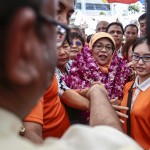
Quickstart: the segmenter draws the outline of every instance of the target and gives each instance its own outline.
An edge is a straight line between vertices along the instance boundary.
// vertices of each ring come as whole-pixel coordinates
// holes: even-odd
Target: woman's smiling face
[[[98,64],[102,66],[106,66],[110,61],[112,57],[113,53],[113,46],[110,40],[106,38],[103,38],[98,40],[93,44],[93,48],[92,50],[93,56],[98,63]]]
[[[140,78],[144,81],[145,80],[150,77],[150,50],[146,42],[143,42],[145,43],[139,44],[139,45],[135,47],[133,54],[132,60],[133,66],[139,77]],[[138,60],[134,60],[136,59],[138,58],[140,59]],[[140,57],[146,57],[144,58],[139,58]],[[143,59],[146,61],[141,60]]]
[[[74,60],[76,56],[80,53],[83,47],[83,44],[81,40],[77,38],[76,38],[72,40],[70,44],[70,59]]]

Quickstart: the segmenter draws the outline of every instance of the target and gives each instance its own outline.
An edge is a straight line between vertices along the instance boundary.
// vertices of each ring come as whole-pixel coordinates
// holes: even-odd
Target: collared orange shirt
[[[131,109],[130,115],[131,117],[131,137],[145,149],[149,149],[150,147],[150,86],[149,86],[142,91],[141,89],[140,91],[136,97],[133,105]],[[130,82],[126,84],[123,92],[124,94],[124,96],[121,105],[123,106],[127,106],[128,92],[128,91],[133,83],[134,82]],[[123,124],[123,128],[126,133],[127,133],[127,124],[126,119],[121,118],[126,122]],[[133,88],[133,98],[135,95],[135,89],[137,88]],[[127,112],[123,111],[121,111],[125,113]]]

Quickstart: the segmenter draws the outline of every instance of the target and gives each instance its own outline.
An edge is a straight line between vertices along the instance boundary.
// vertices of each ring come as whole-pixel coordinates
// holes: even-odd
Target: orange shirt
[[[137,97],[136,98],[130,113],[131,119],[131,137],[145,149],[149,149],[150,147],[150,87],[144,91],[140,91]],[[121,105],[123,106],[127,106],[128,92],[133,82],[130,82],[126,84],[123,92],[124,94],[124,96]],[[127,130],[126,119],[121,118],[126,122],[123,124],[123,128],[126,133],[127,133]],[[133,94],[135,90],[136,89],[133,89]],[[125,111],[121,111],[124,112],[125,114]]]
[[[35,107],[31,113],[25,118],[25,121],[30,121],[39,123],[43,125],[43,137],[44,139],[48,137],[61,137],[66,130],[67,130],[70,125],[70,123],[68,115],[63,104],[62,104],[58,95],[58,85],[57,80],[55,75],[49,88],[48,88],[43,97],[43,101],[43,105],[41,105],[43,109],[42,111],[40,107],[37,107],[41,104],[42,104],[41,102],[38,103],[39,105]],[[42,122],[38,120],[35,118],[41,118]],[[42,117],[41,115],[42,112]]]
[[[55,75],[52,82],[52,83],[48,90],[46,92],[44,96],[44,118],[43,123],[44,121],[43,132],[43,137],[44,139],[51,136],[57,137],[61,137],[66,130],[67,130],[70,125],[70,123],[68,115],[64,106],[61,102],[59,97],[58,94],[58,85],[57,80]]]
[[[41,98],[37,104],[28,115],[24,120],[26,122],[35,122],[41,124],[43,127],[43,98]]]

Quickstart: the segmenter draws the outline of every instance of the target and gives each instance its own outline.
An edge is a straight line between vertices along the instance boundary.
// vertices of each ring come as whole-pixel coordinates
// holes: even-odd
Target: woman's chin
[[[104,62],[104,60],[100,60],[99,62],[98,60],[98,64],[101,66],[106,66],[108,63],[109,62],[105,60]]]

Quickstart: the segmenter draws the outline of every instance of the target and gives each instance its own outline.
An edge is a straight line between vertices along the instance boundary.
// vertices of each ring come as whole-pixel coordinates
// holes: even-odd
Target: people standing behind
[[[132,48],[134,44],[137,39],[137,38],[133,39],[128,39],[124,44],[122,48],[122,52],[123,58],[127,59],[128,62],[131,62],[132,60]]]
[[[125,41],[129,40],[133,40],[137,38],[138,36],[138,27],[134,24],[128,24],[124,29],[124,31]]]
[[[118,22],[113,22],[109,24],[106,31],[108,33],[114,38],[116,46],[116,49],[115,49],[118,55],[118,56],[122,58],[122,56],[123,58],[122,53],[123,40],[124,30],[122,24]]]
[[[85,93],[86,93],[88,89],[86,91],[86,89],[81,91],[77,90],[70,89],[63,80],[64,77],[69,74],[70,68],[72,64],[72,60],[71,62],[69,59],[70,50],[69,41],[65,41],[63,45],[57,49],[57,68],[56,66],[55,73],[57,78],[59,89],[58,91],[60,99],[61,99],[62,103],[64,103],[68,112],[68,113],[70,120],[71,124],[78,123],[78,115],[79,115],[77,110],[74,109],[85,110],[89,110],[89,100],[85,97]]]
[[[71,25],[69,26],[70,32],[71,33],[80,33],[78,34],[82,35],[82,32],[80,27],[76,25]]]
[[[94,35],[92,34],[91,34],[87,36],[87,43],[89,44],[90,41],[92,36]]]
[[[73,34],[72,31],[69,35],[70,44],[69,42],[70,47],[70,51],[69,55],[71,60],[74,60],[75,59],[77,55],[81,53],[83,46],[84,48],[85,43],[84,39],[80,34],[75,32]]]
[[[141,15],[138,19],[138,21],[140,25],[140,37],[146,36],[147,34],[147,15],[146,17],[147,13],[145,13]]]
[[[133,49],[132,60],[133,66],[137,74],[135,81],[130,82],[125,85],[124,92],[124,96],[121,105],[129,107],[129,110],[125,113],[129,115],[129,119],[124,119],[125,123],[123,125],[124,131],[129,135],[136,141],[145,149],[150,149],[150,133],[149,135],[150,124],[149,120],[150,116],[150,110],[149,112],[150,104],[150,50],[149,48],[150,46],[147,41],[147,38],[143,37],[139,39],[137,39],[137,40],[133,46],[132,51]]]
[[[57,50],[57,66],[55,70],[55,73],[57,78],[59,89],[59,95],[61,100],[66,106],[68,113],[68,114],[70,118],[71,124],[79,123],[79,115],[80,115],[78,110],[89,110],[90,98],[88,99],[85,97],[86,93],[89,89],[90,88],[82,89],[78,90],[70,89],[62,79],[66,77],[65,76],[69,74],[70,68],[72,64],[69,60],[69,51],[70,47],[69,46],[69,42],[65,41],[62,46],[60,46]],[[117,107],[114,103],[113,107]],[[119,110],[119,109],[120,108],[116,109]],[[91,85],[92,87],[92,84]],[[70,107],[67,107],[68,106]]]
[[[71,89],[68,87],[67,87],[66,83],[62,80],[65,76],[69,74],[70,68],[72,64],[72,61],[71,64],[69,60],[70,48],[69,44],[66,40],[61,47],[60,45],[60,47],[57,50],[57,66],[55,70],[56,77],[58,82],[59,89],[58,94],[59,92],[59,97],[61,98],[62,102],[68,106],[78,109],[88,110],[89,108],[89,100],[81,96],[85,96],[85,93],[89,90],[87,89],[83,90],[79,92]]]
[[[127,60],[128,61],[127,65],[131,71],[131,74],[130,81],[135,80],[136,74],[136,72],[133,67],[132,62],[132,55],[133,51],[132,53],[132,48],[137,39],[138,38],[134,39],[130,40],[130,39],[125,42],[122,48],[122,52],[123,58]]]
[[[95,29],[96,33],[99,32],[106,32],[106,30],[109,24],[107,21],[102,21],[98,22],[98,23],[96,27],[96,31]]]

